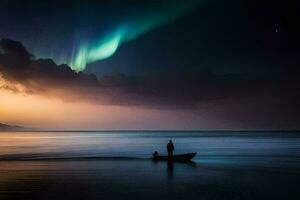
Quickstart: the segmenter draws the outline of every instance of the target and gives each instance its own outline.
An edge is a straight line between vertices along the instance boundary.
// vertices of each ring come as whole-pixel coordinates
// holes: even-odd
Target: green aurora
[[[166,5],[157,8],[147,15],[139,17],[138,19],[128,20],[128,22],[121,24],[113,30],[104,36],[102,36],[93,41],[82,39],[80,40],[73,51],[74,53],[69,64],[73,70],[78,72],[84,70],[87,64],[106,59],[112,56],[118,49],[122,45],[133,40],[150,31],[154,29],[170,23],[175,20],[194,10],[199,5],[199,1],[189,1],[185,2],[181,1],[182,2],[178,2]]]

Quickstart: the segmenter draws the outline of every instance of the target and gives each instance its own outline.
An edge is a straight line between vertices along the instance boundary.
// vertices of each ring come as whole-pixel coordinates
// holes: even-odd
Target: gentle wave
[[[51,160],[144,160],[151,159],[150,157],[148,158],[128,157],[126,156],[56,156],[52,155],[52,156],[47,155],[49,156],[42,155],[44,156],[34,155],[25,155],[27,156],[21,155],[9,155],[7,156],[2,156],[0,157],[0,161],[32,161]]]

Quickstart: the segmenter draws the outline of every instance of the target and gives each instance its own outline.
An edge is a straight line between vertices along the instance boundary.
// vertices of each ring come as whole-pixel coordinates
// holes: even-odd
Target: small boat
[[[172,157],[166,156],[156,155],[158,156],[153,156],[152,159],[154,161],[166,161],[177,162],[175,161],[182,162],[186,162],[190,161],[194,158],[197,153],[186,153],[188,154],[183,154],[173,155]]]

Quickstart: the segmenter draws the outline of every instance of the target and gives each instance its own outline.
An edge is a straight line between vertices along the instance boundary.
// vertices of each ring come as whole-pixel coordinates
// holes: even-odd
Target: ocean
[[[300,199],[300,132],[229,132],[165,131],[104,131],[100,132],[0,132],[0,199],[159,199]],[[157,151],[161,154],[166,154],[166,144],[171,139],[175,146],[175,154],[197,152],[197,156],[189,163],[180,163],[154,162],[150,159],[152,152]]]

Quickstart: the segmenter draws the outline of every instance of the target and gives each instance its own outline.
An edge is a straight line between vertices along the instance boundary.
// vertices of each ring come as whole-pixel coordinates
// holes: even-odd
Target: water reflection
[[[284,197],[299,199],[300,195],[298,188],[300,177],[300,173],[280,173],[258,168],[259,169],[247,170],[240,168],[230,169],[224,168],[214,169],[193,163],[181,163],[153,162],[149,160],[98,160],[80,161],[70,160],[68,161],[20,161],[16,162],[12,161],[0,162],[0,199],[42,199],[46,200],[55,199],[70,199],[74,200],[81,199],[135,199],[140,198],[148,200],[153,199],[188,199],[195,200],[200,198],[207,199],[272,199],[278,198],[284,199]]]
[[[174,175],[174,163],[169,161],[165,163],[167,163],[167,169],[168,179],[171,180],[173,179]]]
[[[192,161],[180,162],[161,161],[153,161],[152,159],[152,163],[154,167],[159,168],[165,168],[166,170],[167,180],[171,181],[174,179],[176,179],[176,174],[178,175],[179,173],[184,174],[183,172],[187,172],[190,170],[197,170],[197,163]]]

